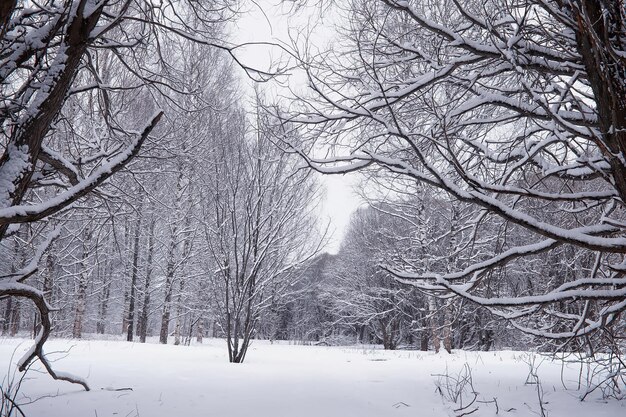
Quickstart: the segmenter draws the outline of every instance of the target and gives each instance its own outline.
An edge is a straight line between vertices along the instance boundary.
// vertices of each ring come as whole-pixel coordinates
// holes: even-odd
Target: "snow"
[[[28,146],[24,145],[25,146],[18,147],[11,143],[7,147],[8,158],[0,167],[0,209],[11,205],[11,195],[15,190],[14,182],[24,174],[30,167],[28,151]]]
[[[444,400],[436,391],[437,374],[457,375],[467,363],[472,373],[474,389],[479,392],[479,400],[490,401],[497,397],[499,416],[540,416],[536,384],[526,384],[530,354],[519,352],[473,352],[455,351],[452,355],[413,351],[384,351],[371,346],[339,347],[304,346],[254,341],[245,364],[228,364],[225,341],[211,339],[201,345],[181,346],[131,343],[119,341],[86,341],[57,339],[47,343],[46,350],[55,360],[53,367],[86,377],[94,390],[86,392],[79,386],[52,380],[46,374],[31,372],[23,383],[21,403],[33,402],[22,407],[27,415],[52,417],[97,416],[230,416],[312,416],[370,417],[401,416],[446,417],[454,415],[455,404]],[[559,363],[537,358],[543,399],[549,416],[577,416],[612,417],[626,414],[626,401],[600,401],[595,392],[584,402],[578,401],[583,391],[576,390],[579,367],[568,364],[563,373],[566,390],[561,382]],[[3,338],[0,342],[0,367],[4,368],[30,346],[32,340]],[[481,417],[496,416],[494,403],[476,403]]]
[[[145,135],[149,133],[154,126],[159,120],[163,112],[159,110],[151,116],[142,133],[138,132],[127,132],[137,134],[137,137],[132,140],[129,146],[119,152],[114,156],[106,160],[87,177],[82,180],[65,191],[56,195],[41,203],[35,204],[26,204],[6,207],[2,205],[3,191],[3,185],[2,178],[6,177],[11,178],[11,176],[0,170],[0,221],[4,223],[19,221],[20,218],[28,217],[35,218],[43,213],[47,211],[57,211],[73,203],[79,195],[96,186],[101,182],[107,179],[116,170],[122,167],[132,158],[145,139]],[[17,170],[9,167],[19,164],[14,162],[3,165],[2,169],[8,166],[7,170],[13,172]],[[13,160],[19,159],[16,156],[10,155]],[[5,184],[10,184],[6,180]]]

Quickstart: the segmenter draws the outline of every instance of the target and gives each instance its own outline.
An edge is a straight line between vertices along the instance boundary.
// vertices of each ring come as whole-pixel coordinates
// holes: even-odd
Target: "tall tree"
[[[212,45],[233,55],[232,50],[219,41],[221,23],[232,16],[234,9],[228,0],[207,3],[191,1],[157,3],[139,0],[46,0],[38,2],[7,0],[0,7],[0,140],[0,243],[11,237],[22,223],[41,221],[72,207],[76,202],[99,187],[134,158],[163,115],[150,100],[141,106],[142,114],[129,118],[126,111],[134,100],[177,90],[179,73],[160,71],[169,77],[166,83],[154,73],[168,67],[159,50],[166,39],[181,36],[206,45]],[[35,359],[39,359],[53,378],[80,383],[88,390],[88,385],[81,379],[53,371],[43,352],[43,346],[51,331],[50,308],[41,292],[23,281],[35,273],[40,258],[53,237],[40,235],[39,244],[30,259],[12,273],[0,276],[0,298],[9,296],[28,299],[34,303],[41,317],[41,329],[34,346],[18,364],[22,371]],[[116,75],[107,74],[110,60],[115,62]],[[71,118],[63,118],[64,112],[73,114]]]

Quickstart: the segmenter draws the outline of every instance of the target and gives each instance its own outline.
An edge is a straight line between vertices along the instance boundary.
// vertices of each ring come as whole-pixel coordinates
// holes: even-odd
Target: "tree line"
[[[623,0],[349,1],[339,6],[343,13],[337,42],[326,51],[306,45],[282,46],[292,60],[265,72],[245,66],[228,40],[226,24],[238,14],[236,2],[108,0],[12,0],[0,5],[0,256],[0,313],[5,334],[33,329],[36,344],[19,363],[22,369],[39,358],[53,377],[88,385],[79,379],[53,371],[42,349],[50,333],[81,338],[85,333],[124,334],[129,342],[157,334],[161,343],[181,343],[207,335],[226,337],[230,361],[242,362],[254,337],[334,343],[343,340],[380,343],[389,349],[405,346],[436,349],[505,347],[513,329],[524,331],[521,346],[544,343],[551,349],[622,352],[626,298],[624,221],[626,117],[626,30]],[[314,172],[326,174],[364,173],[367,206],[354,215],[338,255],[321,255],[326,232],[315,219],[320,190]],[[273,100],[259,92],[248,101],[239,89],[235,67],[258,81],[269,82],[286,67],[305,74],[309,90]]]

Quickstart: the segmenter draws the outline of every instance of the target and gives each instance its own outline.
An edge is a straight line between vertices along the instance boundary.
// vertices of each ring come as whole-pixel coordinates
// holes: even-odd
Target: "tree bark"
[[[21,302],[19,298],[15,298],[17,299],[13,300],[12,307],[10,311],[10,325],[9,332],[10,336],[15,337],[20,330],[21,318]]]
[[[98,314],[98,320],[96,325],[96,329],[97,333],[101,334],[105,334],[106,330],[106,320],[108,308],[110,297],[111,281],[108,276],[104,279],[108,279],[103,289],[100,302]]]
[[[56,71],[56,74],[44,74],[48,77],[55,77],[49,90],[39,89],[41,103],[13,129],[9,143],[0,159],[0,172],[6,166],[11,164],[14,157],[10,154],[16,150],[27,150],[29,164],[18,173],[13,176],[13,185],[10,195],[10,206],[19,205],[28,190],[40,154],[42,143],[66,100],[68,92],[73,82],[86,50],[92,31],[96,26],[100,18],[106,3],[102,4],[90,12],[86,18],[84,14],[86,1],[82,3],[74,15],[69,16],[68,21],[58,27],[49,29],[55,32],[61,29],[65,31],[62,35],[65,46],[65,61],[49,71]],[[2,18],[8,19],[13,8],[6,4],[0,12]],[[10,223],[1,223],[0,228],[0,242],[4,237]]]
[[[72,336],[75,338],[82,338],[82,333],[83,323],[86,304],[88,281],[88,277],[85,271],[87,260],[90,254],[89,244],[92,238],[91,224],[87,224],[83,233],[82,252],[82,261],[79,265],[79,269],[78,273],[79,277],[74,317]]]
[[[13,309],[13,301],[14,303],[13,297],[9,297],[8,296],[7,301],[5,308],[3,326],[3,335],[5,335],[9,334],[9,330],[11,325],[11,316]]]
[[[576,40],[595,99],[603,145],[598,146],[610,162],[614,179],[615,187],[618,191],[622,201],[626,201],[626,166],[624,160],[626,153],[626,85],[624,79],[626,72],[626,60],[614,51],[625,51],[623,43],[625,38],[622,13],[625,6],[623,0],[588,0],[580,2],[570,2],[574,18],[578,26]]]
[[[181,279],[179,288],[179,292],[177,296],[176,305],[177,310],[176,311],[176,320],[174,336],[175,339],[174,344],[178,346],[181,342],[181,334],[182,328],[181,330],[182,307],[182,294],[184,290],[185,284],[185,280]]]
[[[153,217],[150,224],[148,251],[146,266],[146,275],[144,283],[143,294],[144,295],[139,323],[138,333],[140,337],[140,342],[145,344],[147,335],[148,322],[150,303],[150,287],[152,276],[152,265],[154,249],[154,243],[155,237],[154,235],[156,219]]]
[[[127,331],[127,341],[133,341],[134,335],[134,327],[135,305],[136,291],[138,272],[138,266],[140,246],[140,237],[141,223],[142,217],[139,213],[135,230],[134,239],[133,260],[131,274],[131,280],[129,294],[129,302],[127,324],[128,322]],[[139,206],[139,212],[141,214],[142,203]]]

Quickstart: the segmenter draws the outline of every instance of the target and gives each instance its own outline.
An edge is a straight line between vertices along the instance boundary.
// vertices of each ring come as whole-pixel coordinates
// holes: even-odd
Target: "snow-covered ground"
[[[467,364],[471,371],[474,390],[479,393],[478,400],[467,411],[480,407],[472,416],[539,416],[540,412],[537,385],[527,384],[529,354],[517,352],[455,352],[451,355],[409,351],[385,351],[369,347],[320,347],[254,342],[245,364],[228,364],[224,341],[211,339],[201,345],[181,346],[104,341],[51,340],[47,345],[47,352],[54,352],[56,369],[86,377],[93,390],[87,393],[78,386],[51,380],[49,376],[31,371],[18,398],[29,417],[101,417],[110,416],[133,417],[195,417],[261,417],[265,416],[366,417],[406,416],[419,417],[453,416],[458,406],[441,397],[436,388],[437,380],[445,392],[447,387],[442,373],[456,378]],[[562,369],[560,364],[537,357],[538,371],[545,410],[550,417],[609,417],[626,416],[626,401],[601,401],[596,394],[584,402],[578,401],[581,391],[575,390],[580,369],[576,367]],[[23,339],[0,339],[0,367],[5,373],[12,356],[15,362],[31,342]]]

